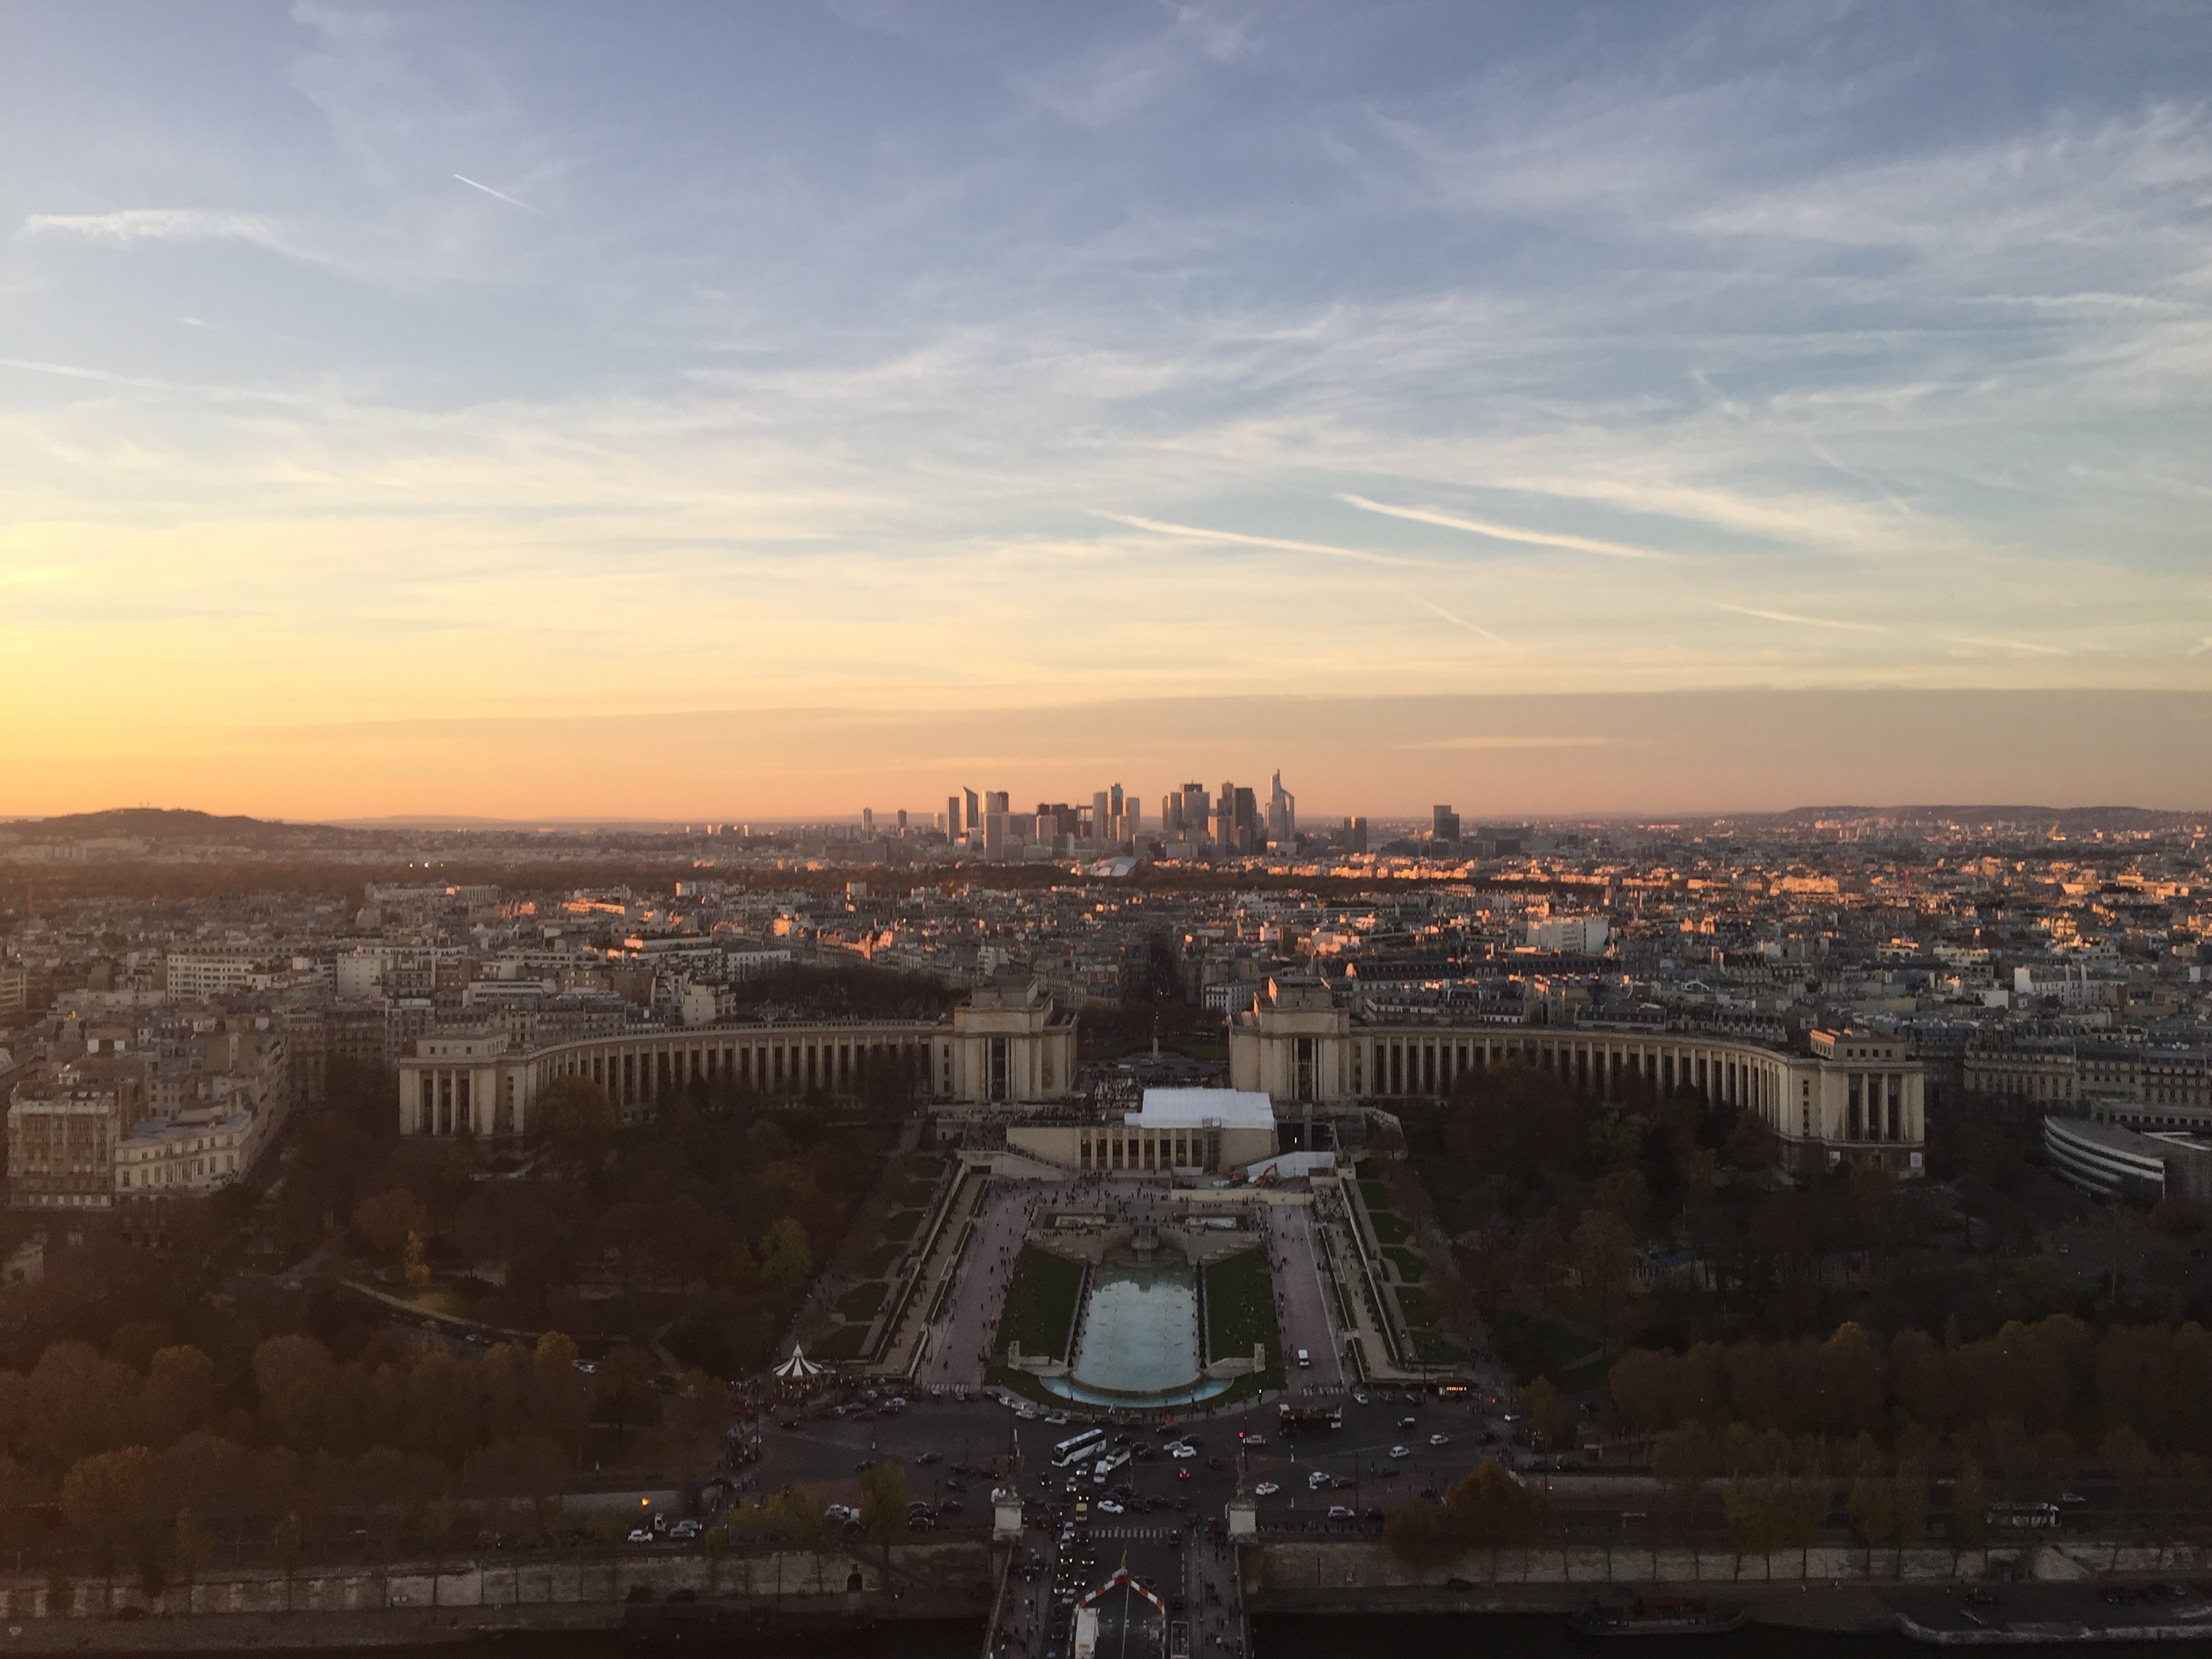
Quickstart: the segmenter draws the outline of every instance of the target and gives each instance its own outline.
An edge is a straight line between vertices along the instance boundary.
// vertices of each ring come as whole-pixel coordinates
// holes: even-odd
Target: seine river
[[[1653,1639],[1577,1638],[1554,1616],[1437,1616],[1383,1619],[1301,1617],[1257,1621],[1253,1659],[1928,1659],[1939,1651],[1895,1635],[1850,1636],[1752,1626],[1719,1638]],[[319,1650],[319,1659],[397,1659],[405,1653],[465,1655],[470,1659],[611,1659],[626,1650],[613,1635],[532,1635],[453,1646],[404,1650]],[[977,1659],[982,1626],[961,1622],[885,1626],[838,1651],[837,1659]],[[2212,1639],[2179,1643],[2106,1643],[2069,1644],[2054,1650],[2077,1659],[2203,1659],[2212,1653]],[[721,1650],[745,1659],[779,1659],[783,1649],[750,1646]]]

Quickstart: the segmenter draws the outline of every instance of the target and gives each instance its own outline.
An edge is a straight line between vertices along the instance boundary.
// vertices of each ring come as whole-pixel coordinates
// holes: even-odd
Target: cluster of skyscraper
[[[1117,782],[1094,793],[1089,804],[1039,803],[1033,812],[1013,812],[1007,792],[966,790],[949,797],[940,826],[948,837],[993,855],[1032,844],[1049,844],[1055,853],[1073,853],[1079,848],[1132,849],[1140,835],[1164,842],[1201,843],[1220,851],[1243,854],[1263,850],[1269,842],[1286,846],[1296,837],[1296,798],[1285,789],[1278,771],[1263,812],[1255,790],[1224,781],[1217,795],[1197,781],[1164,795],[1158,830],[1146,831],[1139,799]]]

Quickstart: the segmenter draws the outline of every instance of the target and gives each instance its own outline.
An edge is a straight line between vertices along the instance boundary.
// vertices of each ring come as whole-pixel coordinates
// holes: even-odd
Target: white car
[[[831,1504],[825,1511],[827,1519],[842,1523],[856,1522],[860,1517],[857,1509],[839,1504]]]
[[[1254,1489],[1256,1496],[1264,1498],[1276,1495],[1280,1490],[1279,1484],[1270,1481],[1264,1481],[1258,1484]]]
[[[1332,1478],[1326,1471],[1316,1469],[1310,1473],[1308,1481],[1310,1490],[1318,1490],[1329,1485]]]
[[[1392,1459],[1405,1459],[1412,1455],[1409,1448],[1402,1444],[1391,1446],[1389,1455]]]
[[[631,1544],[653,1544],[655,1540],[655,1536],[649,1528],[632,1528],[628,1536],[628,1541]]]
[[[1334,1520],[1350,1519],[1354,1517],[1352,1510],[1345,1505],[1339,1504],[1331,1506],[1328,1513],[1328,1518]]]
[[[1119,1516],[1125,1513],[1124,1506],[1112,1499],[1099,1499],[1095,1506],[1100,1512]]]
[[[1177,1459],[1188,1459],[1196,1456],[1196,1448],[1187,1443],[1178,1443],[1169,1446],[1166,1449],[1167,1453],[1170,1457]]]
[[[1352,1398],[1357,1404],[1364,1406],[1370,1403],[1370,1396],[1363,1390],[1355,1390],[1352,1395]]]

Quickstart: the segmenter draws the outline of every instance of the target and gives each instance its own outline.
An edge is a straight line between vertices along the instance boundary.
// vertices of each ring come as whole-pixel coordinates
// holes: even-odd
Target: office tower
[[[872,808],[863,808],[860,814],[862,833],[864,836],[872,837],[874,832],[874,815]]]
[[[984,850],[988,856],[1000,856],[1005,852],[1007,843],[1009,814],[1002,809],[987,811],[984,815]],[[1003,801],[1003,796],[994,798]]]
[[[1449,805],[1437,805],[1433,807],[1433,835],[1436,841],[1455,843],[1460,840],[1460,818]]]
[[[1240,853],[1249,853],[1260,849],[1262,830],[1255,792],[1249,787],[1239,787],[1234,793],[1233,838],[1235,850]]]
[[[1141,828],[1141,805],[1138,797],[1133,793],[1125,797],[1117,814],[1117,841],[1127,842],[1139,833]]]
[[[1354,817],[1346,820],[1347,829],[1347,851],[1356,854],[1365,854],[1369,849],[1369,823],[1365,817]]]
[[[976,792],[971,788],[964,790],[965,802],[965,827],[971,830],[979,828],[981,821],[979,799]]]
[[[908,816],[906,809],[900,809],[896,811],[895,817],[896,829],[902,835],[906,832],[908,827]]]
[[[1126,834],[1121,828],[1120,823],[1133,797],[1125,797],[1123,787],[1118,782],[1112,785],[1109,792],[1111,817],[1115,820],[1116,838],[1124,838]]]
[[[1274,773],[1267,817],[1267,829],[1269,840],[1287,845],[1296,837],[1295,798],[1284,789],[1279,769]]]
[[[1010,792],[1002,791],[987,791],[984,797],[983,810],[987,817],[994,813],[1004,815],[1010,813]]]
[[[1212,811],[1210,798],[1204,786],[1195,782],[1186,782],[1182,790],[1180,825],[1183,839],[1194,841],[1206,838]]]
[[[1117,786],[1114,791],[1101,790],[1094,793],[1091,808],[1091,840],[1101,844],[1109,844],[1119,838],[1112,796],[1119,793]]]
[[[951,838],[957,839],[964,830],[960,799],[957,795],[949,796],[942,827]]]

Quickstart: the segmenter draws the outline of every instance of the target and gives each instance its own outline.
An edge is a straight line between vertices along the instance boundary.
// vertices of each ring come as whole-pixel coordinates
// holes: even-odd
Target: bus
[[[1106,1438],[1103,1428],[1092,1428],[1058,1443],[1053,1449],[1052,1461],[1055,1468],[1066,1468],[1080,1462]]]

